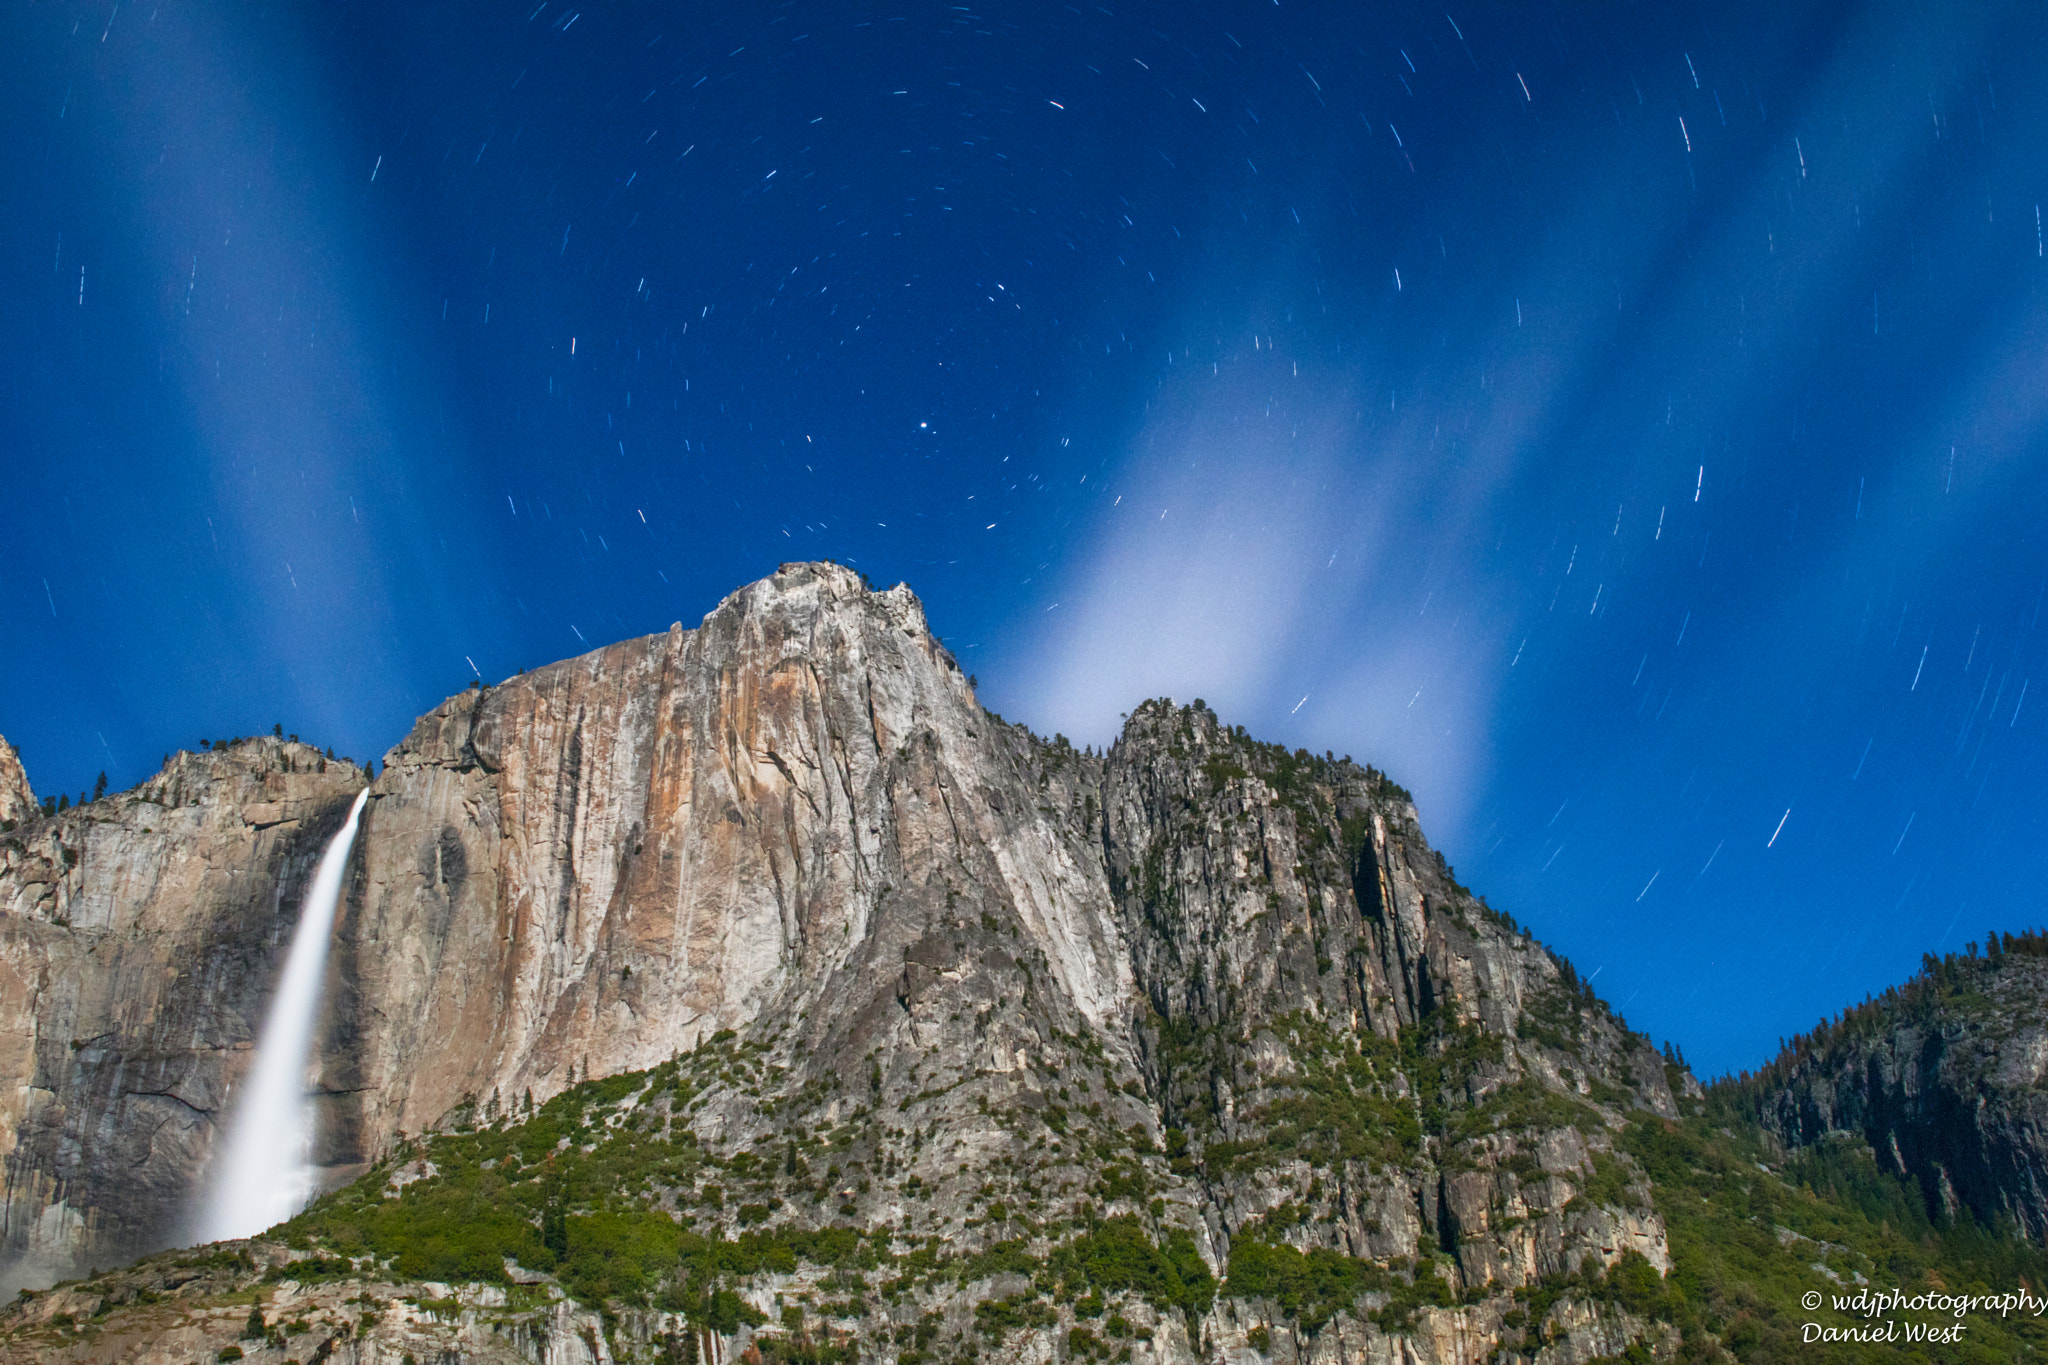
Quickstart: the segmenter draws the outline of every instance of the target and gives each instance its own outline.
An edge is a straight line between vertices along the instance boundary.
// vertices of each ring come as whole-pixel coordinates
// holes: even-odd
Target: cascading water
[[[213,1241],[251,1236],[295,1215],[313,1193],[314,1172],[311,1161],[314,1115],[306,1074],[334,918],[348,858],[368,793],[367,788],[356,797],[343,828],[330,841],[316,869],[242,1096],[234,1109],[227,1144],[217,1153],[212,1194],[200,1220],[200,1240]]]

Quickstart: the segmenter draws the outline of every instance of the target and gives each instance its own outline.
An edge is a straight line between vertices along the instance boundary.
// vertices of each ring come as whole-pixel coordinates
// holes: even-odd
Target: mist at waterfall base
[[[345,823],[327,845],[310,884],[249,1075],[239,1098],[231,1104],[228,1141],[217,1152],[211,1187],[198,1221],[198,1239],[209,1242],[255,1235],[299,1212],[315,1191],[311,1155],[315,1116],[306,1077],[335,914],[349,857],[369,789],[357,794]]]

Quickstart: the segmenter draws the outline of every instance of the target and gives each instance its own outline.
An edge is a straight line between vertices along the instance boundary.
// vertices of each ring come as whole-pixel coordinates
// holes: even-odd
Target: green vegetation
[[[670,1104],[691,1092],[674,1062],[654,1070],[585,1083],[555,1097],[522,1123],[479,1127],[465,1114],[456,1132],[440,1134],[398,1154],[395,1163],[426,1162],[433,1173],[391,1192],[392,1163],[319,1201],[281,1230],[293,1244],[326,1248],[343,1258],[368,1254],[397,1278],[505,1283],[505,1261],[558,1276],[572,1295],[589,1303],[647,1304],[657,1285],[673,1277],[695,1248],[686,1245],[688,1216],[675,1208],[673,1191],[691,1199],[700,1172],[712,1164],[684,1128],[668,1134],[663,1105],[631,1103],[659,1096]],[[728,1046],[700,1054],[699,1065],[745,1066],[745,1059]],[[327,1272],[335,1261],[318,1259],[300,1265]]]
[[[1136,1215],[1040,1227],[993,1199],[987,1212],[1026,1234],[964,1254],[936,1237],[790,1221],[792,1201],[823,1214],[842,1182],[868,1188],[854,1135],[873,1121],[862,1107],[843,1125],[808,1132],[794,1123],[765,1150],[718,1154],[703,1147],[687,1127],[687,1115],[709,1085],[753,1089],[767,1073],[758,1048],[723,1033],[691,1056],[653,1069],[576,1085],[534,1110],[529,1100],[495,1121],[467,1103],[449,1117],[455,1129],[415,1141],[357,1183],[328,1195],[279,1230],[288,1243],[314,1253],[267,1273],[270,1280],[380,1275],[396,1280],[508,1283],[509,1264],[555,1276],[570,1295],[612,1319],[619,1308],[657,1308],[682,1314],[693,1326],[725,1332],[769,1323],[739,1292],[756,1276],[817,1268],[843,1297],[825,1307],[841,1318],[865,1318],[873,1294],[894,1302],[917,1292],[947,1293],[999,1276],[1022,1276],[1031,1289],[982,1304],[975,1323],[985,1337],[1051,1322],[1058,1303],[1130,1294],[1161,1312],[1203,1313],[1217,1288],[1190,1235],[1175,1228],[1153,1233]],[[1094,1144],[1116,1197],[1142,1198],[1147,1178],[1125,1134],[1109,1133]],[[852,1356],[806,1328],[761,1340],[765,1360],[821,1363]],[[1100,1114],[1096,1103],[1071,1115],[1077,1126]]]
[[[2009,1361],[2048,1351],[2048,1319],[1971,1313],[1961,1342],[1951,1347],[1908,1342],[1902,1333],[1906,1322],[1954,1322],[1953,1315],[1898,1313],[1902,1336],[1895,1342],[1803,1342],[1805,1323],[1837,1328],[1865,1325],[1871,1320],[1832,1309],[1833,1296],[1853,1294],[1862,1281],[1877,1290],[2000,1293],[2048,1285],[2048,1256],[2007,1229],[1984,1229],[1964,1216],[1944,1226],[1930,1220],[1917,1187],[1883,1171],[1862,1143],[1844,1138],[1800,1152],[1773,1173],[1759,1130],[1725,1111],[1673,1123],[1648,1118],[1627,1128],[1622,1144],[1650,1175],[1657,1207],[1665,1218],[1675,1265],[1658,1293],[1639,1270],[1606,1292],[1635,1310],[1671,1322],[1685,1334],[1687,1359],[1713,1359],[1709,1332],[1741,1361],[1764,1365],[1780,1362]],[[1801,1295],[1823,1295],[1819,1312],[1804,1308]]]
[[[1087,1291],[1136,1293],[1158,1310],[1180,1309],[1192,1316],[1207,1312],[1216,1294],[1215,1282],[1188,1233],[1174,1228],[1163,1246],[1154,1243],[1134,1216],[1108,1219],[1093,1230],[1055,1249],[1048,1260],[1047,1273],[1057,1284],[1060,1301],[1080,1300]]]
[[[1275,1021],[1274,1030],[1290,1038],[1299,1072],[1273,1081],[1272,1097],[1246,1115],[1266,1129],[1261,1140],[1212,1144],[1203,1152],[1210,1169],[1246,1171],[1296,1157],[1324,1167],[1342,1162],[1405,1163],[1418,1156],[1424,1128],[1415,1103],[1398,1095],[1393,1084],[1404,1060],[1400,1049],[1371,1033],[1341,1038],[1325,1024],[1302,1012]]]
[[[1224,1292],[1232,1297],[1269,1300],[1305,1333],[1314,1334],[1340,1311],[1354,1311],[1357,1298],[1366,1293],[1403,1283],[1382,1267],[1321,1246],[1304,1253],[1287,1245],[1263,1240],[1256,1230],[1247,1230],[1233,1242]],[[1448,1289],[1441,1280],[1429,1275],[1439,1289]]]
[[[346,1255],[369,1252],[403,1278],[504,1283],[507,1258],[532,1269],[557,1273],[578,1298],[643,1303],[655,1278],[675,1263],[681,1226],[658,1206],[657,1189],[691,1186],[705,1159],[685,1132],[674,1142],[648,1126],[606,1122],[628,1094],[672,1080],[673,1067],[589,1083],[557,1096],[523,1124],[439,1135],[410,1155],[430,1161],[436,1173],[386,1197],[382,1186],[392,1173],[386,1168],[322,1200],[284,1228],[294,1242],[323,1244]]]
[[[1522,1130],[1548,1130],[1574,1126],[1589,1131],[1602,1122],[1598,1114],[1588,1106],[1526,1077],[1488,1093],[1480,1102],[1462,1109],[1449,1109],[1443,1114],[1441,1132],[1455,1143],[1492,1132]]]
[[[1526,1001],[1516,1029],[1519,1037],[1576,1057],[1581,1053],[1584,1023],[1583,1001],[1578,992],[1568,987],[1543,991]]]
[[[283,1230],[311,1254],[263,1276],[303,1282],[379,1273],[397,1279],[505,1282],[505,1261],[554,1274],[572,1296],[606,1314],[637,1306],[677,1312],[694,1328],[728,1333],[753,1325],[764,1365],[834,1365],[851,1360],[876,1308],[983,1287],[970,1324],[947,1335],[936,1309],[914,1326],[885,1327],[901,1361],[929,1365],[999,1346],[1019,1332],[1058,1328],[1070,1359],[1114,1360],[1127,1348],[1135,1302],[1197,1320],[1223,1295],[1270,1316],[1250,1331],[1270,1344],[1275,1326],[1311,1339],[1345,1314],[1393,1335],[1414,1331],[1420,1313],[1501,1292],[1484,1286],[1459,1294],[1448,1255],[1427,1251],[1418,1262],[1358,1260],[1317,1241],[1316,1188],[1236,1233],[1219,1286],[1187,1233],[1136,1213],[1102,1219],[1085,1203],[1071,1221],[1035,1225],[982,1191],[1014,1236],[970,1251],[901,1230],[792,1222],[791,1199],[862,1179],[850,1125],[809,1131],[792,1123],[764,1149],[719,1155],[701,1146],[683,1122],[708,1085],[757,1086],[771,1074],[759,1049],[729,1036],[655,1070],[581,1084],[512,1122],[480,1120],[474,1106],[454,1116],[458,1130],[425,1138],[355,1185],[325,1198]],[[1800,1362],[2005,1361],[2048,1352],[2048,1319],[1973,1313],[1960,1343],[1807,1341],[1808,1323],[1851,1328],[1869,1321],[1831,1305],[1857,1287],[1976,1294],[2048,1286],[2048,1255],[2004,1229],[1932,1220],[1918,1188],[1881,1170],[1866,1147],[1847,1137],[1778,1160],[1745,1109],[1747,1090],[1723,1085],[1679,1123],[1635,1113],[1568,1207],[1641,1205],[1645,1181],[1666,1224],[1675,1268],[1667,1278],[1633,1251],[1604,1268],[1597,1257],[1514,1291],[1504,1346],[1528,1354],[1559,1340],[1555,1309],[1576,1302],[1672,1325],[1682,1361]],[[1220,1178],[1293,1155],[1324,1171],[1342,1163],[1411,1163],[1430,1150],[1445,1168],[1503,1135],[1599,1122],[1588,1106],[1526,1078],[1466,1100],[1479,1071],[1499,1058],[1499,1039],[1426,1021],[1397,1042],[1340,1033],[1303,1014],[1274,1021],[1298,1065],[1253,1112],[1268,1142],[1201,1146],[1184,1128],[1168,1128],[1162,1150],[1114,1131],[1089,1139],[1077,1095],[1069,1141],[1093,1143],[1095,1190],[1139,1200],[1161,1154],[1178,1174]],[[790,1275],[806,1267],[829,1292],[761,1313],[740,1292],[762,1274]],[[1230,1043],[1219,1032],[1174,1031],[1184,1065]],[[275,1336],[259,1305],[250,1307],[245,1340]],[[1500,1170],[1535,1170],[1527,1153],[1495,1154]],[[1413,1083],[1412,1099],[1390,1085],[1398,1071]]]
[[[1402,1065],[1413,1080],[1426,1130],[1444,1136],[1451,1125],[1471,1112],[1467,1107],[1472,1079],[1484,1063],[1501,1061],[1503,1042],[1473,1025],[1453,1026],[1439,1013],[1402,1032],[1400,1051]]]

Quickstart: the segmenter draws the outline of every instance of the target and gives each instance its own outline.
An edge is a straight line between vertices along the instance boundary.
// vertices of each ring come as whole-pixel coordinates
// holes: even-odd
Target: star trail
[[[170,749],[280,726],[345,754],[379,755],[444,694],[701,614],[781,561],[828,557],[916,590],[992,709],[1098,747],[1144,697],[1199,698],[1260,737],[1373,762],[1406,786],[1461,879],[1572,958],[1624,1015],[1710,1072],[1756,1065],[1778,1040],[1987,931],[2036,925],[2048,879],[2042,702],[2044,302],[2048,29],[2025,7],[1337,5],[333,5],[310,10],[189,3],[19,5],[5,18],[0,443],[7,453],[0,583],[0,723],[42,793],[134,784]]]

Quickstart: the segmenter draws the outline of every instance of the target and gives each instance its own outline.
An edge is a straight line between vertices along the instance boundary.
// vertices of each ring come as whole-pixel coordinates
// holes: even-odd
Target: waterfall
[[[213,1193],[200,1218],[200,1238],[205,1242],[252,1236],[296,1214],[313,1194],[314,1172],[311,1161],[314,1113],[306,1075],[332,929],[346,866],[368,792],[366,787],[355,799],[345,823],[324,851],[306,896],[252,1066],[228,1128],[228,1141],[216,1155]]]

